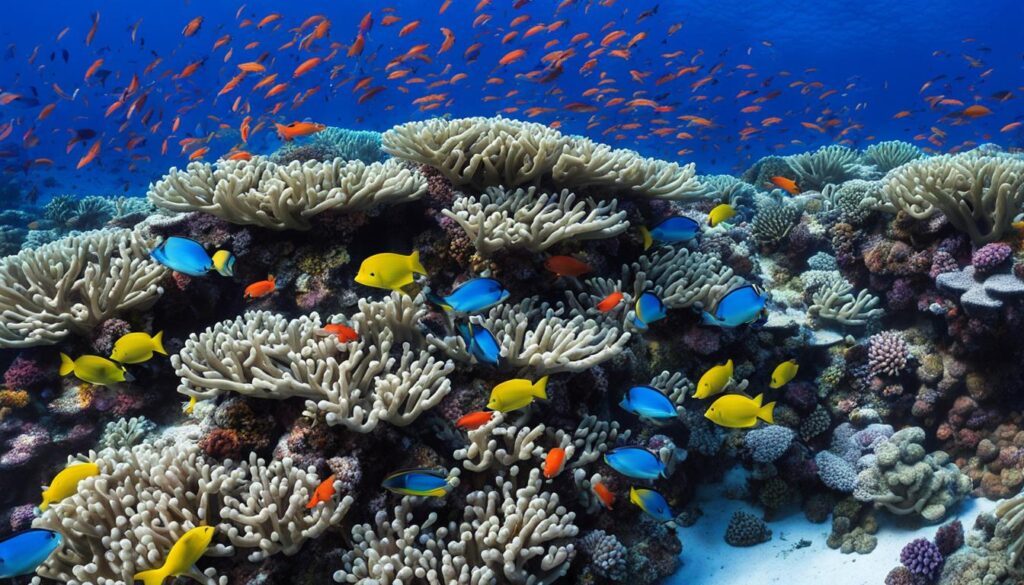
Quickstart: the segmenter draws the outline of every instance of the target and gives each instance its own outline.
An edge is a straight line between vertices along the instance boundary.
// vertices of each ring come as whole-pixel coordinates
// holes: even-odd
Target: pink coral
[[[1012,249],[1008,244],[1000,242],[996,242],[985,245],[973,252],[972,259],[972,264],[978,274],[985,274],[991,272],[1002,265],[1012,255]]]
[[[868,341],[868,363],[870,372],[875,375],[883,374],[893,376],[899,375],[907,366],[910,356],[910,351],[902,334],[896,331],[884,331],[870,337]]]
[[[28,463],[34,459],[45,446],[49,445],[51,441],[50,436],[40,425],[25,425],[22,434],[7,442],[7,448],[0,458],[0,469],[9,469],[19,467]]]
[[[113,348],[114,343],[122,336],[132,331],[131,325],[123,320],[115,318],[104,320],[94,331],[91,343],[93,350],[100,355],[109,355]]]
[[[23,390],[35,388],[45,383],[57,369],[53,368],[51,373],[38,361],[27,357],[25,354],[20,354],[12,363],[4,373],[4,384],[8,389],[17,390]]]

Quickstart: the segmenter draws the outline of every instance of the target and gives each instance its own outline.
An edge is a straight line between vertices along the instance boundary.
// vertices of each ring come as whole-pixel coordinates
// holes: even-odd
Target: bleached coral
[[[168,270],[149,258],[149,251],[157,242],[137,231],[123,230],[101,230],[68,237],[0,260],[0,347],[15,348],[55,344],[71,334],[84,334],[103,321],[116,315],[148,309],[164,293],[160,283]]]
[[[357,130],[330,126],[312,136],[308,142],[302,143],[293,141],[282,145],[272,156],[274,162],[281,163],[299,159],[295,157],[300,154],[317,153],[316,159],[324,161],[339,158],[346,160],[359,160],[368,165],[382,160],[384,156],[381,146],[382,135],[378,132]]]
[[[924,153],[915,145],[900,140],[882,141],[869,146],[864,150],[864,160],[878,168],[883,174],[891,170],[912,161],[923,157]]]
[[[812,304],[808,310],[808,314],[819,320],[830,321],[844,325],[857,326],[866,324],[869,319],[879,316],[883,313],[883,309],[877,307],[880,301],[866,289],[861,291],[855,297],[852,292],[853,286],[844,279],[838,279],[828,286],[822,288],[812,295]]]
[[[97,444],[99,448],[112,448],[117,449],[130,447],[140,442],[157,428],[155,424],[144,416],[127,419],[122,418],[107,424]]]
[[[479,253],[485,257],[501,250],[522,248],[533,252],[540,252],[565,241],[611,238],[622,233],[629,227],[625,211],[616,211],[616,201],[596,202],[592,199],[578,200],[576,195],[565,189],[555,194],[538,192],[535,187],[511,191],[498,187],[490,187],[480,197],[462,196],[454,201],[451,209],[444,209],[443,213],[458,223],[470,238]]]
[[[789,166],[797,176],[797,183],[801,190],[810,190],[821,191],[825,185],[832,183],[841,183],[853,179],[866,179],[871,178],[871,169],[863,164],[860,153],[850,148],[840,145],[823,146],[813,152],[790,156],[785,159]]]
[[[496,412],[489,421],[480,427],[468,432],[469,444],[464,448],[457,450],[453,453],[454,460],[463,461],[463,467],[469,471],[478,472],[486,470],[496,463],[506,467],[522,461],[526,461],[540,456],[545,450],[537,441],[543,437],[546,427],[542,424],[531,427],[527,426],[504,425],[504,413]]]
[[[304,163],[294,161],[286,165],[275,164],[265,157],[256,157],[248,161],[220,161],[215,164],[192,162],[183,171],[173,167],[162,179],[151,186],[148,197],[156,206],[176,212],[200,211],[214,215],[233,223],[259,226],[277,230],[291,229],[306,230],[311,228],[310,218],[328,211],[355,212],[377,205],[412,201],[422,196],[427,188],[426,178],[395,160],[369,164],[356,160],[308,161]]]

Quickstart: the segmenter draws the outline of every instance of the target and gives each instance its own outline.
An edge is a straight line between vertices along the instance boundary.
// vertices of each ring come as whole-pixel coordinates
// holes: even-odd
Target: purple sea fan
[[[912,574],[931,580],[938,576],[944,561],[943,557],[937,545],[926,539],[920,538],[907,544],[900,553],[900,561]]]
[[[886,374],[892,376],[896,376],[906,368],[910,357],[910,350],[902,334],[896,331],[884,331],[870,337],[868,341],[868,364],[870,372],[874,375]]]

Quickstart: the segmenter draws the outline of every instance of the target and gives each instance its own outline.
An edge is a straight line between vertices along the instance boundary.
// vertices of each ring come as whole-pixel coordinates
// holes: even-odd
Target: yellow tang
[[[413,273],[427,275],[426,271],[420,262],[418,250],[408,255],[386,253],[376,254],[364,260],[355,279],[357,283],[367,286],[403,292],[403,288],[414,282]]]
[[[733,373],[733,362],[730,358],[726,363],[712,367],[703,374],[698,382],[696,390],[693,396],[698,399],[704,399],[718,394],[722,392],[732,377]]]
[[[115,342],[110,359],[122,364],[134,364],[146,362],[153,357],[154,352],[164,355],[168,355],[162,344],[162,332],[158,332],[154,337],[144,332],[135,332],[124,335]]]
[[[531,383],[528,379],[512,379],[495,386],[492,390],[487,408],[501,412],[509,412],[523,408],[531,404],[536,397],[547,401],[546,386],[549,376],[544,376],[535,383]]]
[[[721,223],[730,219],[736,215],[736,211],[730,204],[722,203],[712,209],[709,213],[709,226],[714,227]]]
[[[62,352],[59,372],[62,377],[73,372],[78,379],[93,384],[103,386],[125,381],[125,371],[124,367],[114,362],[96,355],[84,355],[74,360]]]
[[[211,526],[199,526],[188,531],[172,546],[161,568],[141,572],[134,575],[133,580],[142,580],[145,585],[161,585],[168,576],[188,575],[201,582],[209,581],[206,577],[195,565],[207,550],[215,532],[215,528]]]
[[[58,473],[42,493],[42,502],[39,506],[39,511],[45,511],[51,503],[56,503],[76,493],[79,481],[100,474],[99,466],[92,462],[71,465]]]
[[[753,399],[741,394],[728,394],[717,399],[706,411],[705,417],[718,425],[729,428],[748,428],[757,425],[757,419],[761,419],[770,424],[774,424],[773,417],[774,401],[762,406],[763,395],[759,395]]]
[[[774,389],[780,388],[789,382],[797,375],[799,367],[798,363],[794,360],[789,360],[779,364],[772,373],[770,387]]]

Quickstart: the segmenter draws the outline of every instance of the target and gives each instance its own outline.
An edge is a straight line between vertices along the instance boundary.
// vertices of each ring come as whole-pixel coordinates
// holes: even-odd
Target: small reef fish
[[[81,380],[96,385],[104,386],[126,381],[124,367],[108,359],[94,355],[83,355],[74,360],[65,354],[60,353],[61,361],[59,372],[62,377],[72,373]]]
[[[427,497],[444,497],[452,488],[445,473],[437,470],[425,469],[414,469],[394,473],[386,477],[382,485],[390,491],[403,495]]]
[[[612,493],[602,482],[598,482],[592,485],[592,490],[606,509],[612,510],[615,499],[614,493]]]
[[[709,213],[709,226],[714,227],[730,219],[736,215],[736,211],[730,204],[722,203],[713,208]]]
[[[703,324],[730,328],[752,323],[767,318],[766,297],[755,285],[749,284],[732,290],[720,299],[710,312],[704,311],[703,316]]]
[[[543,470],[544,477],[550,479],[558,475],[564,468],[566,454],[564,449],[560,447],[554,447],[546,454]]]
[[[775,402],[762,405],[763,395],[759,394],[753,399],[741,394],[728,394],[717,399],[708,409],[705,414],[706,418],[719,425],[728,428],[749,428],[755,426],[759,418],[770,424],[774,424],[773,413]]]
[[[801,191],[794,180],[780,176],[774,176],[770,178],[770,182],[777,187],[782,189],[792,195],[798,195]]]
[[[482,363],[497,365],[500,359],[500,347],[494,336],[487,328],[480,324],[474,325],[470,322],[460,323],[455,324],[467,347],[470,354]]]
[[[232,254],[224,250],[217,251],[212,258],[206,251],[201,244],[193,240],[177,236],[171,236],[150,253],[152,258],[159,263],[177,272],[191,276],[204,276],[214,269],[223,276],[232,276],[235,260]]]
[[[669,398],[659,390],[650,386],[636,386],[628,390],[620,403],[620,407],[629,412],[645,418],[654,419],[662,419],[675,418],[677,414],[675,406]]]
[[[331,475],[318,485],[306,506],[307,509],[311,509],[317,506],[319,503],[328,501],[335,495],[336,491],[334,487],[335,475]]]
[[[276,281],[274,276],[270,275],[266,280],[258,281],[251,284],[245,288],[243,298],[246,300],[252,300],[264,297],[273,293],[276,289]]]
[[[38,507],[40,511],[45,511],[50,504],[57,503],[77,492],[77,484],[82,480],[100,474],[99,466],[92,462],[71,465],[58,473],[42,493],[42,502]]]
[[[480,312],[500,303],[507,299],[510,293],[496,280],[488,278],[475,278],[461,284],[454,289],[451,294],[445,297],[441,297],[434,295],[428,295],[428,300],[436,304],[446,311],[453,311],[466,314]]]
[[[341,343],[346,343],[358,340],[360,335],[351,327],[344,324],[336,323],[328,323],[322,328],[325,333],[329,335],[335,335]]]
[[[723,392],[733,375],[733,362],[730,358],[726,363],[714,366],[707,370],[701,377],[698,382],[696,390],[693,397],[699,399],[705,399]]]
[[[799,367],[798,363],[794,360],[789,360],[781,363],[776,367],[772,374],[771,379],[770,388],[777,389],[785,385],[797,375]]]
[[[197,398],[193,395],[188,402],[184,404],[183,413],[191,416],[194,412],[195,407],[197,403]]]
[[[153,357],[154,353],[168,355],[162,344],[162,332],[158,332],[154,337],[145,332],[132,332],[121,337],[114,343],[110,359],[121,364],[134,364],[146,362]]]
[[[656,520],[663,523],[673,520],[674,516],[667,502],[661,494],[653,490],[640,488],[630,487],[630,501],[640,507],[643,511]]]
[[[280,124],[274,124],[279,137],[286,142],[294,140],[296,138],[313,135],[326,129],[326,125],[322,124],[307,122],[301,122],[297,121],[286,125]]]
[[[207,550],[215,532],[215,526],[199,526],[188,531],[173,545],[168,553],[163,565],[159,568],[140,572],[134,575],[133,581],[141,580],[146,585],[160,585],[169,577],[176,577],[182,575],[187,575],[203,583],[207,580],[204,574],[195,565]]]
[[[11,535],[0,542],[0,579],[7,579],[24,575],[34,574],[36,570],[62,544],[63,536],[59,533],[42,529],[30,529]]]
[[[414,273],[426,276],[427,272],[420,262],[418,250],[408,255],[404,255],[392,253],[380,253],[365,259],[362,263],[355,279],[357,283],[367,286],[403,292],[403,288],[414,283]]]
[[[655,241],[672,244],[686,242],[696,238],[700,231],[700,225],[695,221],[687,217],[676,216],[667,219],[652,229],[641,226],[640,231],[643,241],[644,250],[649,249]]]
[[[569,277],[576,278],[585,274],[592,272],[593,268],[588,264],[570,256],[552,256],[545,260],[544,264],[545,268],[559,277]]]
[[[620,447],[607,452],[604,456],[605,463],[618,472],[628,477],[639,479],[655,479],[664,475],[665,467],[657,455],[646,449],[638,447]]]
[[[635,326],[642,331],[648,329],[649,324],[664,318],[666,315],[666,310],[662,300],[652,293],[646,292],[641,295],[637,300],[635,304],[635,316],[633,320]]]
[[[536,382],[531,382],[526,379],[512,379],[495,386],[491,392],[487,408],[500,412],[508,412],[517,410],[532,404],[535,398],[547,400],[546,386],[549,376],[544,376]]]
[[[494,413],[490,411],[478,411],[476,412],[469,413],[461,417],[456,421],[455,426],[457,429],[468,430],[474,430],[484,425],[492,419],[494,415]]]
[[[605,313],[609,312],[619,305],[623,301],[624,297],[623,293],[617,291],[608,295],[597,304],[596,307],[600,312]]]

